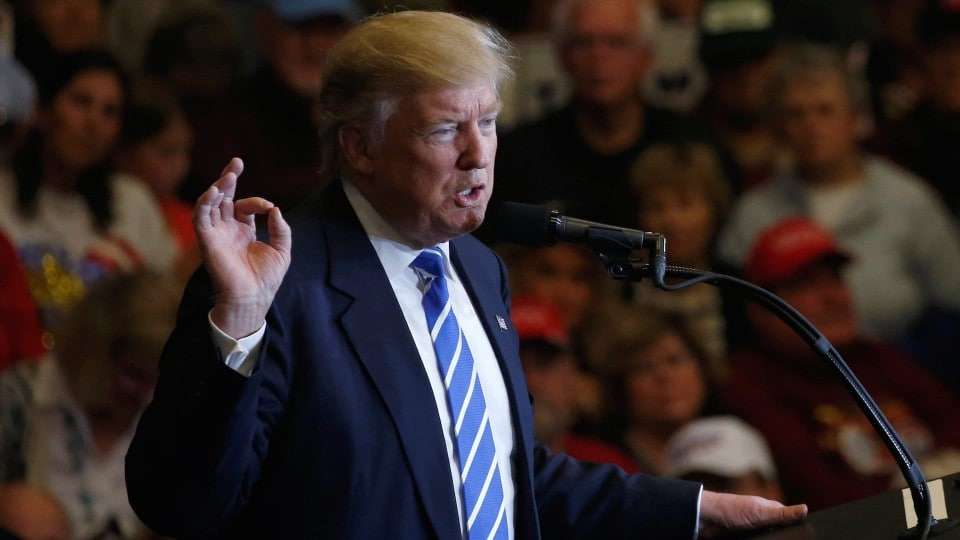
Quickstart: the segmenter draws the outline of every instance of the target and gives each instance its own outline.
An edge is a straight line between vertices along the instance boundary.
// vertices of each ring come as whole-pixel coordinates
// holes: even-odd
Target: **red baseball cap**
[[[759,235],[752,248],[745,264],[744,272],[746,279],[765,286],[780,283],[795,277],[812,264],[827,259],[840,265],[847,262],[852,258],[838,247],[830,233],[808,218],[796,217],[785,219],[766,229]]]
[[[552,304],[544,300],[531,296],[520,296],[513,299],[511,307],[511,317],[521,341],[542,341],[563,348],[569,347],[570,341],[568,327],[558,309]]]

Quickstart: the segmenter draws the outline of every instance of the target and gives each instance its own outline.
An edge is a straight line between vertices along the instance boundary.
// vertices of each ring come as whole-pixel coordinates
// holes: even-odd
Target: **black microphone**
[[[613,245],[625,250],[648,249],[656,249],[665,251],[665,238],[660,234],[599,223],[563,215],[558,210],[551,210],[541,206],[511,202],[502,202],[494,212],[494,227],[497,240],[507,242],[536,246],[552,245],[557,242],[585,243],[596,249]]]

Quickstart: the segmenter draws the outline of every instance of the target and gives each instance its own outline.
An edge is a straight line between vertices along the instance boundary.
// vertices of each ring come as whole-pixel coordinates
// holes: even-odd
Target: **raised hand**
[[[700,509],[703,537],[707,538],[732,531],[759,528],[776,525],[784,525],[800,521],[807,516],[807,505],[785,506],[778,502],[759,497],[720,493],[703,490]]]
[[[212,320],[222,331],[235,338],[243,337],[256,331],[261,325],[290,264],[292,239],[290,227],[283,218],[279,209],[263,198],[253,197],[234,201],[238,177],[243,172],[243,162],[238,158],[233,158],[224,169],[220,178],[198,198],[194,211],[194,223],[200,246],[204,264],[213,282],[215,297]],[[255,218],[256,214],[267,214],[268,242],[257,241]]]

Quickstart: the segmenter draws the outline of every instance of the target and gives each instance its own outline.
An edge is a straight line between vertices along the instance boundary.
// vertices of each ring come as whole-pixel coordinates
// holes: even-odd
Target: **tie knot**
[[[443,252],[437,247],[433,247],[422,250],[421,254],[410,264],[413,268],[427,274],[433,278],[442,278],[443,274]]]

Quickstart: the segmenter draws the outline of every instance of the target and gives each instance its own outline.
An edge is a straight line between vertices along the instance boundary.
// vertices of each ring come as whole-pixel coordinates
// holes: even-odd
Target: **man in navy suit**
[[[517,336],[509,322],[507,280],[501,260],[468,234],[481,223],[492,190],[499,88],[509,73],[506,42],[491,29],[453,14],[404,12],[373,18],[350,32],[330,54],[320,97],[323,175],[332,182],[319,197],[306,200],[288,223],[277,208],[263,198],[232,200],[243,164],[236,158],[196,204],[195,221],[205,264],[187,287],[176,328],[164,352],[156,395],[142,418],[126,461],[130,502],[145,522],[162,534],[190,538],[578,538],[695,538],[700,526],[741,528],[800,519],[806,510],[765,500],[706,492],[698,484],[625,474],[614,466],[586,464],[547,451],[533,441],[532,413],[517,351]],[[269,241],[257,241],[254,216],[266,214]]]

